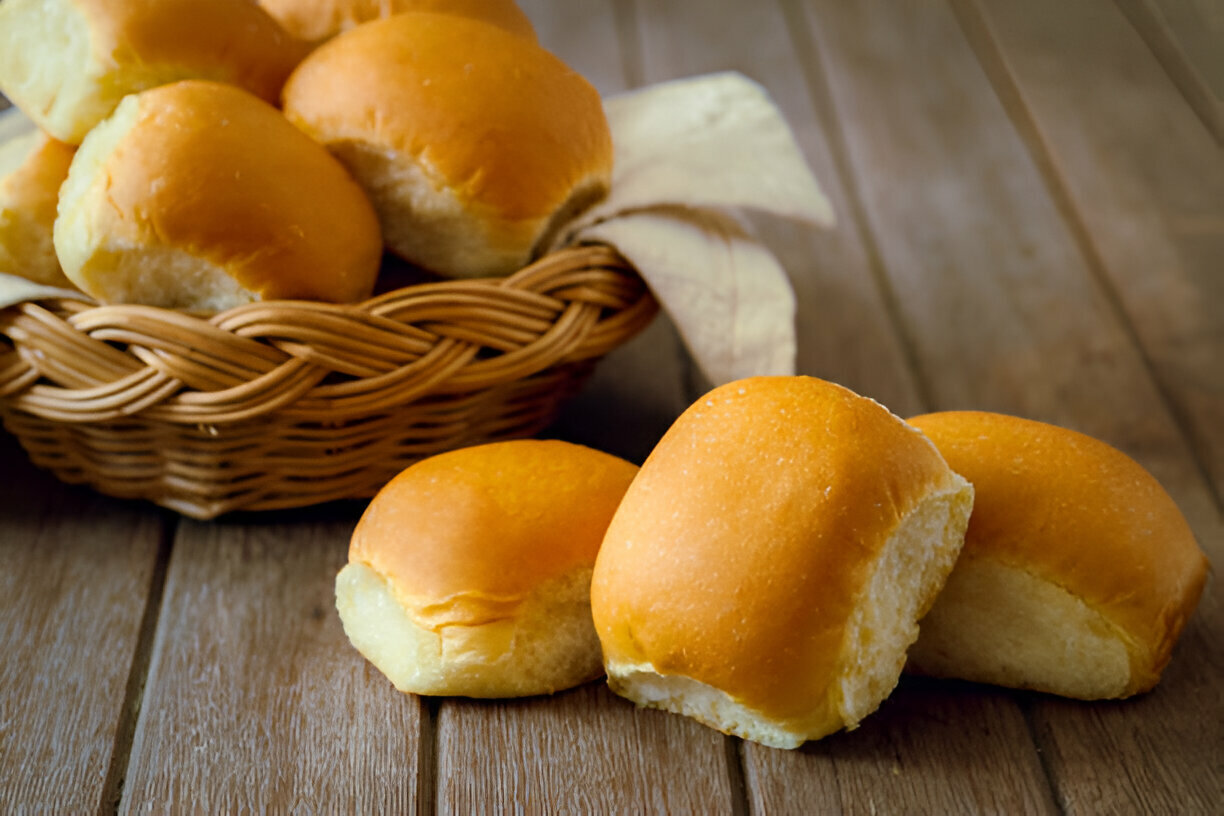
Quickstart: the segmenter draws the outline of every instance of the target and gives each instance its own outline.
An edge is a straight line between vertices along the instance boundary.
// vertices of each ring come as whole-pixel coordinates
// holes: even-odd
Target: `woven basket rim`
[[[562,401],[576,392],[596,361],[646,327],[659,307],[635,269],[610,246],[585,245],[558,250],[507,277],[408,285],[353,305],[289,301],[258,302],[207,316],[137,305],[97,305],[66,297],[28,300],[0,309],[0,417],[35,462],[69,483],[85,483],[108,495],[149,500],[190,517],[206,520],[231,511],[280,509],[372,495],[400,469],[423,457],[466,444],[533,435],[550,423]]]
[[[103,422],[134,417],[186,425],[239,423],[276,410],[324,419],[338,411],[378,410],[379,404],[431,393],[462,393],[531,374],[555,364],[602,356],[640,330],[654,315],[658,306],[630,264],[608,245],[592,244],[558,250],[507,277],[417,283],[351,305],[290,300],[257,302],[206,315],[134,304],[100,305],[64,297],[21,302],[0,311],[0,338],[6,338],[13,350],[0,350],[0,398],[8,407],[58,422]]]

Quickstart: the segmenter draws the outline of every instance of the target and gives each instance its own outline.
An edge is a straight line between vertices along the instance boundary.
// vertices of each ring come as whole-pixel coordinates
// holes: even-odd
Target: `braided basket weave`
[[[537,433],[553,419],[563,400],[577,391],[597,359],[646,327],[658,306],[630,264],[606,246],[561,249],[508,277],[410,285],[352,306],[280,300],[251,304],[206,317],[138,305],[98,306],[66,298],[23,302],[0,311],[0,415],[34,461],[70,483],[85,483],[114,496],[147,499],[194,518],[207,519],[229,511],[278,509],[372,495],[396,473],[422,457],[460,446]]]

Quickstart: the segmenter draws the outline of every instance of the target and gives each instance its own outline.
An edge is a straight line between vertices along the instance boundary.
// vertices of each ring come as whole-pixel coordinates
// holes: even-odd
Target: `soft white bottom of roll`
[[[824,700],[813,700],[810,715],[788,723],[778,722],[713,687],[689,677],[658,674],[650,664],[608,666],[609,684],[615,692],[647,707],[658,708],[686,715],[721,731],[772,747],[795,748],[807,740],[816,739],[843,728],[854,728],[864,717],[876,710],[898,682],[906,660],[906,649],[918,638],[918,619],[927,611],[952,568],[961,549],[972,503],[972,490],[963,480],[958,491],[931,495],[904,519],[882,549],[874,571],[848,623],[839,661],[841,672]]]
[[[474,277],[511,274],[526,264],[535,252],[544,248],[559,228],[602,196],[602,187],[594,181],[576,187],[568,199],[550,218],[507,219],[478,204],[463,205],[430,167],[425,156],[416,161],[394,150],[352,140],[329,143],[328,148],[350,170],[375,205],[386,245],[400,257],[445,277]]]
[[[1081,699],[1113,698],[1122,695],[1130,682],[1130,661],[1127,647],[1116,629],[1102,615],[1062,587],[990,558],[963,558],[921,626],[921,636],[910,652],[911,669],[922,673],[1012,687],[1034,689]]]
[[[354,141],[332,143],[329,148],[359,182],[376,207],[386,245],[398,255],[420,266],[450,277],[465,277],[504,273],[522,266],[526,262],[528,246],[499,247],[497,239],[480,217],[469,211],[423,167],[395,151]]]
[[[616,693],[644,707],[664,710],[689,717],[725,733],[751,740],[770,747],[795,749],[807,739],[803,734],[788,730],[756,711],[738,702],[724,692],[709,685],[683,675],[659,675],[649,663],[633,666],[621,664],[608,667],[609,686]]]
[[[471,625],[449,624],[422,627],[402,606],[383,577],[365,564],[350,563],[341,570],[336,579],[337,607],[346,633],[356,649],[382,672],[400,691],[418,694],[491,698],[547,694],[584,683],[602,674],[600,650],[589,610],[591,568],[542,584],[520,603],[504,605],[505,617],[480,619]],[[447,615],[441,608],[481,606],[489,600],[455,597],[429,606],[436,619]]]

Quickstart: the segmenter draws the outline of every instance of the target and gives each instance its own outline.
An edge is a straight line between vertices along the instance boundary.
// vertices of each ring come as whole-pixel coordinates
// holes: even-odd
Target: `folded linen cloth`
[[[795,373],[794,293],[788,277],[768,249],[755,239],[735,215],[735,209],[752,209],[829,228],[835,223],[834,211],[808,166],[789,126],[763,87],[740,74],[731,71],[653,85],[604,100],[616,150],[610,196],[560,231],[558,245],[597,241],[615,246],[639,271],[677,327],[695,361],[714,385],[751,375]]]

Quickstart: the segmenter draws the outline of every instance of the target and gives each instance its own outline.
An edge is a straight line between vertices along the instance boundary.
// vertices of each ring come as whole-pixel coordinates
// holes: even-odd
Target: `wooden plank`
[[[904,349],[910,327],[890,325],[889,316],[897,317],[891,283],[879,276],[877,247],[859,227],[861,201],[844,182],[844,145],[828,143],[825,133],[838,132],[826,92],[810,88],[795,63],[810,51],[810,36],[791,42],[787,27],[804,24],[801,14],[785,17],[776,5],[719,4],[696,2],[640,5],[645,80],[652,81],[731,68],[762,82],[784,111],[813,167],[835,204],[841,222],[835,231],[823,232],[760,220],[764,235],[789,270],[799,301],[800,371],[841,382],[881,401],[903,415],[919,412],[927,402]],[[869,803],[883,812],[901,812],[921,801],[930,812],[956,812],[977,808],[1048,810],[1048,790],[1022,714],[1005,693],[989,690],[967,695],[906,682],[860,729],[812,744],[797,752],[782,752],[746,743],[741,747],[750,802],[765,812],[827,812],[864,810]]]
[[[83,488],[69,488],[31,466],[12,436],[0,432],[0,470],[5,476],[0,498],[0,604],[0,758],[0,812],[89,812],[109,806],[125,761],[144,660],[143,634],[147,615],[155,615],[167,517],[139,505],[103,498]]]
[[[439,717],[439,812],[461,814],[483,812],[563,813],[726,813],[733,807],[723,736],[694,722],[657,711],[639,710],[613,695],[601,681],[551,697],[514,701],[454,701],[443,704]],[[514,769],[509,773],[487,773],[486,768]]]
[[[122,813],[187,810],[205,813],[272,812],[416,812],[418,787],[427,790],[431,765],[420,774],[422,706],[416,698],[400,694],[349,645],[334,609],[334,576],[345,560],[354,519],[329,521],[321,514],[306,513],[303,521],[287,521],[290,515],[205,524],[183,522],[169,566],[163,606],[121,807]]]
[[[811,0],[811,32],[822,58],[868,224],[917,342],[917,353],[938,407],[1000,410],[1075,427],[1121,447],[1150,468],[1178,500],[1212,559],[1218,563],[1224,542],[1217,508],[1192,454],[1111,298],[1090,266],[1037,167],[990,86],[949,9],[932,4]],[[1163,683],[1155,693],[1127,703],[1093,705],[1020,695],[1039,739],[1045,766],[1057,785],[1058,805],[1068,812],[1187,812],[1212,807],[1196,793],[1219,784],[1218,755],[1205,750],[1220,733],[1219,687],[1206,679],[1220,670],[1220,644],[1208,636],[1221,625],[1219,600],[1210,588]],[[1044,15],[1024,10],[1056,29],[1074,16],[1065,4]],[[1178,278],[1158,266],[1149,274],[1171,286]],[[1078,39],[1062,44],[1064,51],[1088,51]]]
[[[1014,116],[1025,122],[1033,150],[1046,164],[1051,185],[1107,291],[1113,293],[1213,483],[1218,501],[1224,502],[1224,304],[1224,157],[1131,27],[1106,0],[1071,4],[1043,2],[1021,12],[1009,3],[961,4],[964,19],[981,21],[984,59],[996,52],[995,76]],[[1102,94],[1103,81],[1115,89]]]
[[[1220,144],[1224,144],[1224,6],[1214,0],[1114,0],[1149,46],[1172,80]]]

